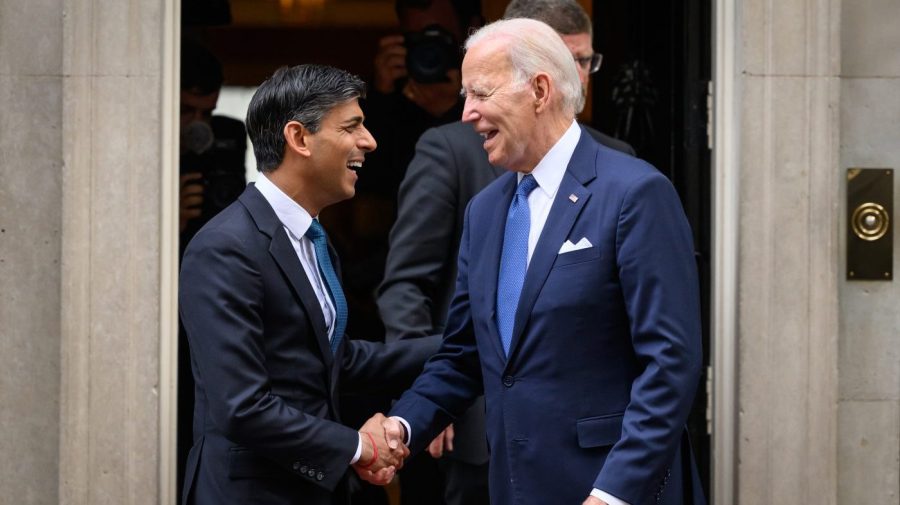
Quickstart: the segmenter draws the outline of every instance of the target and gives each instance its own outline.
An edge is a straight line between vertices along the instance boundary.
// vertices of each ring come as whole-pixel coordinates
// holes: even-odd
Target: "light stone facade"
[[[175,0],[0,0],[0,431],[0,502],[22,504],[174,504],[172,464],[175,222],[174,124],[179,3]],[[716,1],[716,87],[716,276],[714,290],[714,499],[716,504],[895,504],[900,502],[900,290],[898,282],[845,281],[846,167],[900,167],[900,30],[895,29],[900,7],[895,0]],[[895,255],[900,253],[900,233],[894,233]]]

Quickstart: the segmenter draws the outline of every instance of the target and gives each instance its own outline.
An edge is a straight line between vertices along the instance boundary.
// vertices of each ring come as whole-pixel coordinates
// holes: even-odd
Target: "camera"
[[[182,154],[180,160],[180,174],[198,173],[202,175],[198,183],[204,186],[202,210],[200,217],[191,221],[189,227],[196,231],[211,218],[236,200],[246,187],[244,159],[246,148],[246,135],[244,127],[240,121],[220,116],[213,116],[209,124],[198,122],[186,128],[182,140],[183,147],[187,147]]]
[[[418,32],[409,32],[404,35],[407,50],[406,63],[409,76],[414,80],[420,83],[431,83],[448,82],[447,74],[448,70],[459,67],[460,61],[460,51],[457,43],[452,34],[438,25],[432,24]]]

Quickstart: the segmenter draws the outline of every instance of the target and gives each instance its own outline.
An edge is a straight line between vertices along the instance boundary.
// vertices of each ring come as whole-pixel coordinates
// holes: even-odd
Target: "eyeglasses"
[[[587,69],[589,74],[592,74],[598,71],[602,63],[603,55],[599,53],[593,53],[592,55],[583,57],[578,57],[574,58],[577,64],[584,69]]]

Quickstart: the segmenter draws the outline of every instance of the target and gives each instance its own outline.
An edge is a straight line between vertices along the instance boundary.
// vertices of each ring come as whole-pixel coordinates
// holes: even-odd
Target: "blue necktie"
[[[533,176],[529,174],[524,176],[518,186],[508,210],[499,270],[497,296],[497,324],[505,354],[509,354],[515,317],[527,267],[528,244],[530,227],[530,212],[527,197],[538,185]]]
[[[330,344],[333,355],[337,350],[345,332],[348,316],[348,310],[346,300],[338,278],[331,261],[327,245],[327,240],[324,230],[318,220],[313,219],[311,225],[305,234],[313,243],[320,272],[326,282],[336,313],[334,327]]]

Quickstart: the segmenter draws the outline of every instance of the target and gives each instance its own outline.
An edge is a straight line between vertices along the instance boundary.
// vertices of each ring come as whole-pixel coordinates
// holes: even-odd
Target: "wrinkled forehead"
[[[462,83],[464,88],[500,81],[508,80],[512,72],[512,67],[506,45],[501,41],[493,39],[483,41],[469,48],[463,60],[462,67]]]

